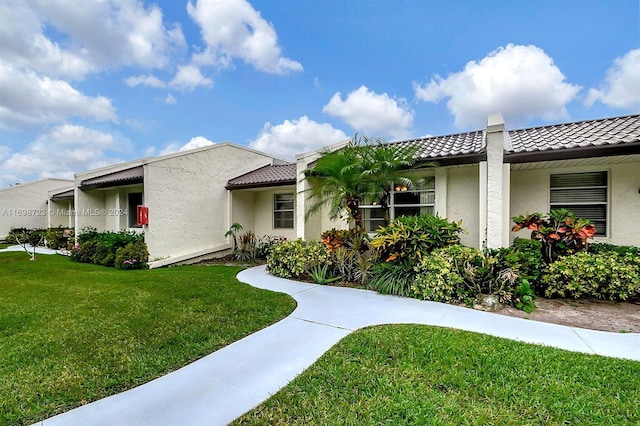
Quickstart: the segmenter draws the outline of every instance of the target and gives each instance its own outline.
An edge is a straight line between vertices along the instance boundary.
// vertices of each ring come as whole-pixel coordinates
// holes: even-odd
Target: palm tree
[[[305,174],[310,183],[310,199],[312,204],[307,213],[307,217],[325,205],[330,205],[329,218],[334,219],[346,217],[351,228],[362,234],[366,232],[360,206],[366,200],[376,200],[387,212],[391,188],[396,184],[400,183],[409,187],[413,186],[413,180],[407,172],[415,167],[415,157],[416,149],[411,147],[400,147],[382,143],[385,142],[378,138],[372,139],[356,134],[347,146],[339,150],[325,152]]]

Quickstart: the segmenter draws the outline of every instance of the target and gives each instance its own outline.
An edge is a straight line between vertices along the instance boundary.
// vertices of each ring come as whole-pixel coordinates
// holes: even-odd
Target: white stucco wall
[[[145,165],[144,191],[145,203],[149,208],[149,225],[145,227],[145,237],[149,250],[151,260],[190,254],[229,243],[225,235],[231,224],[228,191],[224,188],[228,180],[271,163],[272,157],[244,148],[228,144],[219,144],[210,148],[158,159]]]
[[[0,190],[0,238],[6,237],[12,227],[41,228],[48,228],[48,219],[49,207],[48,200],[50,191],[63,191],[73,185],[73,181],[61,179],[46,179],[22,184]],[[59,225],[67,226],[69,216],[53,214],[51,221],[54,227]]]
[[[638,215],[640,215],[640,162],[631,163],[568,167],[553,167],[553,163],[549,163],[549,168],[530,170],[511,170],[511,217],[536,212],[545,213],[549,211],[549,196],[550,174],[601,171],[609,171],[608,229],[606,237],[597,237],[596,241],[606,242],[623,245],[640,245],[640,230],[636,224]],[[522,230],[517,233],[511,232],[511,238],[518,237],[527,238],[531,235],[529,230]]]
[[[479,217],[479,165],[471,165],[469,166],[449,167],[447,175],[447,194],[446,198],[447,202],[446,216],[449,221],[457,221],[462,220],[462,226],[467,233],[461,234],[461,243],[467,246],[479,248],[479,241],[480,235],[479,228],[480,224]]]

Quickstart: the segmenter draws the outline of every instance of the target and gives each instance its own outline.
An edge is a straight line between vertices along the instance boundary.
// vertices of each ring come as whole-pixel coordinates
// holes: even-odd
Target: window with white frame
[[[401,216],[415,216],[423,214],[433,214],[435,209],[435,178],[432,176],[417,179],[413,188],[409,188],[403,185],[397,185],[393,188],[390,195],[388,217],[390,221]],[[379,226],[385,226],[385,212],[378,202],[371,202],[373,203],[361,206],[365,227],[368,232],[375,232]]]
[[[554,174],[550,175],[550,209],[564,208],[574,213],[576,217],[589,219],[594,223],[598,236],[605,236],[607,232],[608,190],[608,172],[603,170],[598,172],[576,173]]]
[[[294,228],[294,193],[289,193],[287,194],[274,194],[274,202],[273,217],[274,229],[290,229]]]

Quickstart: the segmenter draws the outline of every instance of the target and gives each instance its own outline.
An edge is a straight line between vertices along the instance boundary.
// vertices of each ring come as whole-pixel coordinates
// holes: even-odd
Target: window
[[[574,213],[577,217],[589,219],[594,223],[597,231],[596,236],[605,236],[607,228],[608,173],[605,171],[601,172],[578,173],[558,174],[552,174],[550,177],[550,209],[555,209],[564,208],[569,210]]]
[[[290,229],[294,228],[294,194],[275,194],[274,197],[274,229],[278,229],[285,228]]]
[[[143,205],[143,193],[128,193],[128,224],[129,228],[140,228],[141,226],[137,224],[137,205]]]
[[[425,214],[433,214],[435,205],[435,177],[425,177],[416,181],[415,188],[410,189],[402,185],[398,185],[392,189],[389,202],[389,219],[392,220],[401,216],[415,216]],[[385,212],[379,204],[375,203],[361,206],[366,229],[369,232],[375,232],[379,226],[385,226]]]

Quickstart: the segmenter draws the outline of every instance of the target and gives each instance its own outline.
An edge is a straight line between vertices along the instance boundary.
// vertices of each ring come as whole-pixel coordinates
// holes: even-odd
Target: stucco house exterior
[[[263,153],[230,143],[221,143],[210,146],[163,156],[141,159],[76,174],[75,179],[74,199],[76,212],[75,227],[80,233],[86,227],[112,231],[130,230],[144,233],[150,256],[150,266],[155,267],[218,255],[227,251],[230,247],[226,232],[234,221],[244,220],[248,230],[261,222],[260,211],[251,212],[245,209],[253,206],[251,196],[237,197],[240,207],[234,208],[235,201],[225,186],[233,178],[261,168],[285,163],[285,161]],[[147,209],[147,224],[138,224],[137,206],[143,206]],[[262,228],[266,232],[271,229]]]
[[[64,205],[52,204],[49,199],[52,194],[73,188],[73,181],[62,179],[50,178],[28,183],[18,184],[8,188],[0,189],[0,239],[4,239],[9,233],[12,228],[44,228],[62,226],[69,226],[69,219],[71,215],[68,204]]]
[[[416,147],[419,162],[435,163],[437,167],[421,170],[418,187],[393,189],[389,214],[391,218],[405,214],[436,213],[451,220],[461,220],[466,233],[462,237],[463,244],[478,248],[508,246],[515,236],[528,237],[527,231],[511,232],[513,216],[565,207],[594,221],[598,230],[596,240],[616,244],[640,245],[640,229],[635,222],[640,210],[640,114],[512,130],[506,130],[501,114],[489,116],[486,128],[475,131],[395,142],[391,145]],[[257,236],[272,235],[288,238],[318,239],[323,230],[347,227],[346,222],[329,220],[327,210],[305,217],[310,204],[304,172],[326,149],[298,155],[293,163],[233,143],[223,143],[165,156],[146,158],[76,174],[72,191],[63,188],[50,194],[49,204],[75,208],[74,226],[78,231],[87,226],[114,231],[127,229],[144,232],[150,254],[151,268],[227,254],[232,242],[224,235],[233,223],[240,223],[245,231],[253,231]],[[362,205],[366,224],[373,233],[385,216],[378,205]],[[139,205],[148,207],[148,223],[138,226],[136,212]],[[327,149],[340,149],[347,140]]]
[[[461,221],[467,233],[462,236],[462,243],[475,248],[508,246],[515,236],[528,237],[527,230],[512,233],[511,217],[527,213],[540,212],[545,213],[555,208],[568,208],[579,216],[591,219],[598,229],[597,241],[618,244],[640,245],[640,228],[635,224],[640,211],[640,115],[634,115],[513,130],[506,130],[502,115],[496,114],[489,117],[485,129],[470,132],[395,142],[398,147],[415,146],[418,150],[418,161],[433,162],[438,166],[423,173],[420,186],[413,190],[405,188],[392,193],[390,217],[402,214],[435,213],[450,220]],[[297,156],[298,183],[296,222],[297,236],[304,238],[318,238],[320,232],[333,226],[322,212],[305,221],[304,213],[309,201],[305,194],[304,170],[319,156],[318,152]],[[379,206],[364,205],[364,216],[369,230],[373,231],[381,223],[382,213]]]

